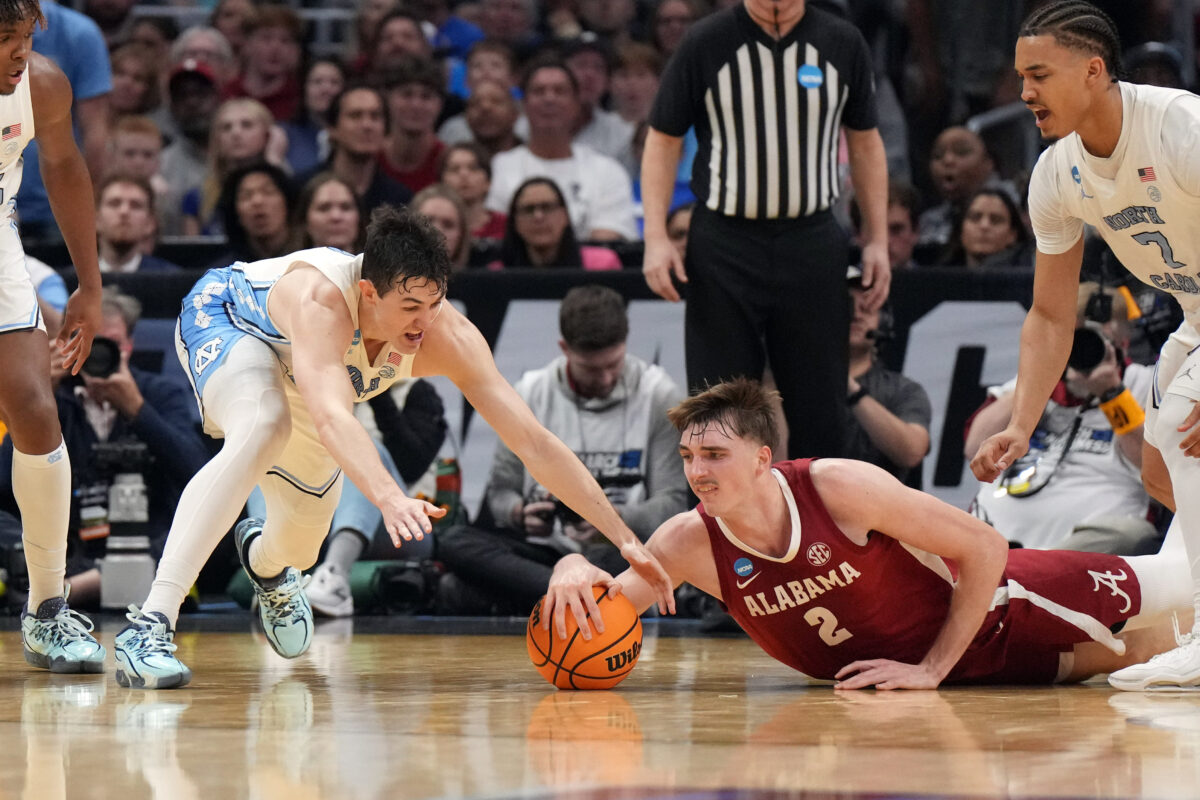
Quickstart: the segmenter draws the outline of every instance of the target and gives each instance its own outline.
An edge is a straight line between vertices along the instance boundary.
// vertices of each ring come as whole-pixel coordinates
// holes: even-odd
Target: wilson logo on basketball
[[[825,543],[815,543],[808,548],[806,552],[807,560],[814,566],[819,567],[828,563],[831,557],[831,550]]]
[[[634,642],[632,646],[628,649],[615,655],[606,657],[605,659],[607,667],[610,673],[616,672],[624,668],[629,664],[637,660],[641,647],[640,642]]]

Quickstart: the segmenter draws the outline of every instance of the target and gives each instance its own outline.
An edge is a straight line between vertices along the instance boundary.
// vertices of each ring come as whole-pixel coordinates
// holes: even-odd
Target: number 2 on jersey
[[[822,641],[829,646],[835,646],[848,639],[854,635],[844,628],[837,628],[838,622],[836,617],[829,609],[822,607],[815,607],[808,610],[804,615],[804,619],[812,626],[819,627],[818,634]]]
[[[1173,269],[1185,268],[1186,264],[1178,262],[1174,259],[1173,250],[1168,240],[1164,234],[1159,231],[1149,231],[1131,235],[1134,241],[1144,246],[1152,245],[1157,245],[1161,252],[1161,256],[1166,264]]]

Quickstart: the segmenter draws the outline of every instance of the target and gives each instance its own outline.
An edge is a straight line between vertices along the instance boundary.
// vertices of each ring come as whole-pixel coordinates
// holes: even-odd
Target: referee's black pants
[[[687,283],[685,322],[686,362],[690,392],[695,393],[712,384],[737,376],[760,379],[769,363],[782,399],[789,430],[788,454],[775,454],[778,459],[843,455],[846,419],[850,302],[846,276],[850,246],[845,232],[829,211],[798,219],[752,220],[724,216],[698,205],[691,221],[686,255]]]

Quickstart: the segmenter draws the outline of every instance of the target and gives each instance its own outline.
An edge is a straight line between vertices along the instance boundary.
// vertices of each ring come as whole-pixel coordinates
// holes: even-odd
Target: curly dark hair
[[[33,20],[35,24],[43,29],[46,27],[46,20],[41,8],[39,0],[0,0],[0,24],[10,25]]]
[[[426,218],[405,208],[399,208],[384,204],[373,210],[368,227],[363,255],[362,278],[371,281],[381,296],[394,289],[403,290],[410,281],[420,283],[431,282],[443,293],[447,288],[451,266],[442,235]]]

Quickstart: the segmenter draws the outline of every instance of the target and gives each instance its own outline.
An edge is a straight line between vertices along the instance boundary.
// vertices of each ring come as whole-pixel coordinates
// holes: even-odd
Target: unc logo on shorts
[[[223,341],[221,337],[216,337],[203,344],[197,351],[194,359],[193,366],[194,371],[198,375],[202,374],[206,368],[216,361],[221,352]]]
[[[740,577],[745,577],[754,572],[754,567],[752,562],[747,558],[739,558],[734,563],[734,572]]]
[[[815,89],[820,87],[824,81],[824,76],[822,72],[817,66],[806,64],[799,68],[797,78],[800,85],[807,89]]]
[[[812,566],[820,567],[828,563],[832,555],[829,547],[823,543],[819,542],[809,546],[806,552],[806,558]]]

